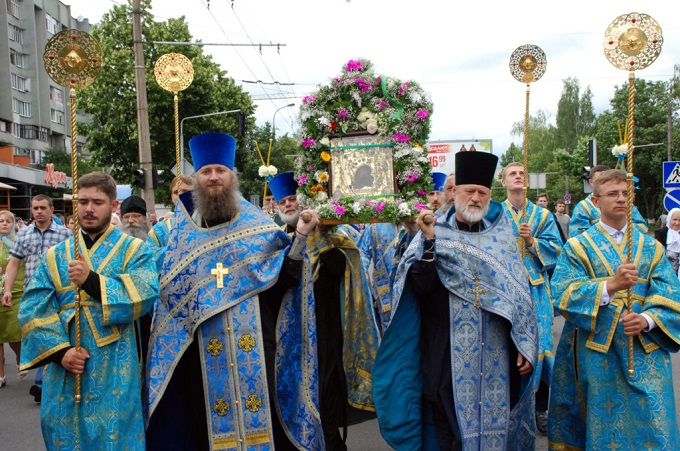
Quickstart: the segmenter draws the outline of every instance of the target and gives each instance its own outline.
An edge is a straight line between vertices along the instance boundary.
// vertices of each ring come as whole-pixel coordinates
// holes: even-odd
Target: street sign
[[[676,189],[667,193],[664,198],[664,206],[667,211],[669,211],[674,208],[680,208],[680,189]]]
[[[571,203],[571,195],[567,194],[566,193],[563,199],[565,203],[567,205]]]
[[[680,161],[671,161],[669,162],[663,162],[663,188],[680,188]]]

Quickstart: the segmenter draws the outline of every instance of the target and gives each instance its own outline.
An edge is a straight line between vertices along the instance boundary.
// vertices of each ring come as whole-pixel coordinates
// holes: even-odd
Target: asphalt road
[[[5,371],[8,377],[8,384],[0,390],[0,450],[10,450],[41,451],[45,449],[40,430],[39,417],[39,406],[28,393],[29,389],[32,384],[35,372],[31,371],[26,379],[22,381],[18,381],[16,367],[10,362],[14,362],[14,353],[5,345]],[[387,451],[391,448],[382,440],[376,419],[372,419],[350,426],[348,432],[348,449],[360,451]],[[680,354],[672,354],[673,362],[676,410],[680,419]],[[547,437],[538,434],[536,451],[547,451]],[[554,328],[555,343],[557,344],[563,323],[562,318],[556,318]]]

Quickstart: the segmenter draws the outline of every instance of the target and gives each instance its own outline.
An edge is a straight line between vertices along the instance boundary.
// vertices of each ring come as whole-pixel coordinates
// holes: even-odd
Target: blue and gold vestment
[[[545,383],[550,384],[554,363],[552,322],[553,324],[553,312],[547,271],[555,267],[562,247],[562,242],[557,225],[549,211],[525,198],[525,218],[522,218],[522,209],[516,212],[511,203],[507,200],[502,204],[505,212],[511,223],[522,257],[528,278],[532,297],[536,310],[537,321],[539,329],[539,353],[538,364],[535,369],[541,376]],[[524,239],[520,237],[519,230],[521,223],[528,223],[531,227],[532,235],[534,239],[533,252],[526,246]]]
[[[369,281],[372,296],[377,305],[380,322],[381,333],[386,330],[391,316],[391,291],[393,279],[393,274],[397,267],[393,265],[395,250],[394,241],[397,236],[398,228],[397,224],[383,223],[367,224],[357,242],[357,246],[362,254],[362,261],[365,275],[372,269],[372,277]]]
[[[166,248],[173,225],[173,218],[167,218],[156,223],[149,232],[146,240],[147,246],[153,251],[155,256],[157,269],[159,273],[162,269],[162,265]]]
[[[608,305],[600,306],[603,286],[626,260],[628,249],[626,240],[619,244],[598,224],[566,243],[553,276],[552,285],[555,306],[566,320],[557,351],[548,418],[549,448],[555,450],[635,450],[639,449],[680,450],[680,440],[674,399],[670,353],[680,350],[680,284],[665,256],[662,245],[636,228],[633,232],[633,261],[639,273],[637,282],[632,289],[633,311],[649,315],[658,326],[634,337],[634,377],[628,377],[628,338],[624,333],[624,326],[619,321],[625,306],[627,290],[617,291]]]
[[[575,237],[588,229],[593,225],[599,222],[601,215],[600,210],[592,203],[592,193],[587,198],[578,203],[574,209],[569,224],[569,233],[571,237]],[[633,223],[643,232],[647,232],[648,228],[647,223],[640,213],[637,207],[633,206]]]
[[[279,410],[288,437],[301,449],[323,449],[323,436],[320,432],[316,379],[314,329],[306,319],[310,317],[300,297],[301,285],[285,295],[296,307],[289,317],[282,307],[279,322],[305,331],[308,342],[300,342],[300,334],[290,334],[277,338],[276,347],[292,350],[284,359],[276,376],[276,384],[286,388],[270,398],[265,359],[265,346],[260,313],[260,296],[277,283],[291,239],[259,209],[242,199],[239,213],[228,222],[209,228],[201,227],[202,220],[196,211],[191,215],[190,193],[180,196],[174,225],[165,256],[161,278],[161,297],[157,305],[151,333],[147,371],[146,405],[147,423],[151,422],[163,396],[168,396],[168,387],[176,369],[188,348],[197,340],[203,377],[203,399],[198,401],[206,406],[208,438],[210,449],[244,449],[274,450],[272,416]],[[186,425],[163,425],[176,430]],[[270,405],[270,399],[276,399],[278,406]],[[218,287],[219,277],[224,287]]]
[[[81,290],[81,346],[90,353],[81,380],[82,402],[77,406],[74,401],[75,376],[56,363],[47,365],[44,377],[41,411],[42,432],[48,449],[70,450],[75,449],[87,450],[100,449],[145,450],[141,395],[141,370],[133,321],[146,313],[158,297],[159,287],[152,254],[142,241],[125,234],[111,225],[107,230],[88,251],[80,237],[81,251],[91,270],[99,274],[102,299],[93,299]],[[21,361],[24,369],[43,365],[52,354],[75,346],[74,289],[67,274],[68,264],[73,258],[73,238],[51,248],[42,257],[22,300],[19,317],[23,335]]]
[[[463,450],[532,450],[535,444],[534,389],[538,376],[536,372],[522,378],[517,402],[510,408],[510,347],[514,346],[536,368],[538,344],[536,319],[527,281],[512,227],[498,203],[492,201],[483,232],[460,232],[455,225],[455,208],[449,209],[435,224],[435,265],[440,280],[448,292],[451,368],[453,397],[450,401],[456,412]],[[384,336],[375,361],[373,375],[374,399],[383,438],[396,450],[439,450],[431,420],[431,413],[423,410],[423,377],[421,365],[421,326],[421,303],[428,299],[417,300],[407,276],[412,265],[423,256],[424,238],[420,232],[414,238],[398,267],[393,297],[393,318]],[[481,307],[476,307],[475,287],[486,291],[480,294]],[[475,275],[480,275],[479,288],[472,282]]]

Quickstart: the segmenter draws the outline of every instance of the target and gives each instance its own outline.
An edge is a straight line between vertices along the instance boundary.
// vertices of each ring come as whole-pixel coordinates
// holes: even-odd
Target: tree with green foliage
[[[79,107],[92,116],[90,124],[79,124],[80,132],[88,136],[86,148],[92,154],[95,164],[108,168],[118,183],[130,183],[133,178],[133,170],[139,167],[137,116],[131,6],[127,5],[114,5],[93,28],[93,35],[100,43],[105,58],[101,74],[93,84],[79,93]],[[142,0],[142,29],[146,70],[148,110],[153,166],[157,169],[170,170],[176,163],[173,94],[163,89],[156,83],[152,67],[163,54],[174,52],[183,54],[192,62],[194,73],[193,83],[179,94],[179,118],[239,109],[251,117],[255,108],[250,98],[209,55],[204,55],[201,46],[153,45],[151,41],[166,41],[191,42],[192,38],[184,16],[157,23],[149,12],[152,0]],[[228,114],[186,121],[183,130],[186,144],[193,136],[204,132],[217,131],[238,136],[238,114]],[[158,202],[169,202],[169,182],[156,192]],[[184,155],[190,161],[190,153],[187,148]],[[243,148],[244,140],[239,139],[238,147]],[[248,118],[249,125],[254,123],[254,118]]]
[[[564,84],[562,93],[558,104],[556,120],[556,137],[558,146],[569,151],[574,150],[580,138],[591,133],[595,122],[595,116],[592,101],[592,93],[589,86],[581,96],[580,91],[580,84],[578,79],[570,77],[563,81]]]

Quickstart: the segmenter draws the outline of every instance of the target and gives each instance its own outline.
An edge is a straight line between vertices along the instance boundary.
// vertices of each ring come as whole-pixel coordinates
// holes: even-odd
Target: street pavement
[[[0,390],[0,450],[44,451],[45,448],[40,430],[39,417],[39,406],[28,393],[33,382],[35,371],[30,371],[26,379],[18,381],[13,352],[5,345],[5,371],[8,377],[8,384]],[[370,420],[349,426],[347,442],[349,450],[366,451],[388,451],[392,449],[382,440],[376,419]],[[680,419],[680,355],[674,353],[672,357],[676,404],[676,410]],[[555,321],[553,328],[555,343],[557,345],[564,320],[558,317]],[[547,437],[539,434],[537,438],[536,451],[548,451]]]

